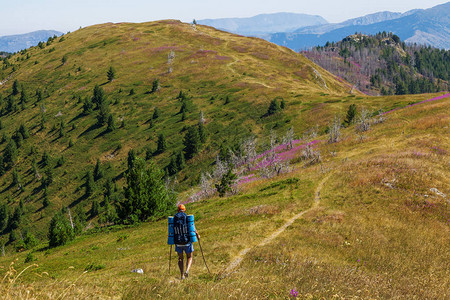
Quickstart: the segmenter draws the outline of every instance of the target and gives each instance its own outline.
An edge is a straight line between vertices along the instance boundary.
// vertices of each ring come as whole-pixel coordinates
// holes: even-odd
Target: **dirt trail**
[[[271,242],[283,232],[290,226],[298,219],[308,212],[318,207],[320,200],[320,193],[324,183],[327,181],[331,174],[331,172],[321,180],[316,188],[314,195],[314,202],[312,206],[308,209],[297,214],[290,219],[277,230],[270,235],[257,245],[253,247],[249,247],[242,250],[231,262],[228,266],[219,277],[223,278],[231,274],[240,264],[244,258],[247,253],[252,249],[256,247],[264,246]]]

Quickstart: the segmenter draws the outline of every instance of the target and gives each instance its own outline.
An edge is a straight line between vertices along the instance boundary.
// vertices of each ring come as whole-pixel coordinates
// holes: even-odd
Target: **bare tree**
[[[329,128],[329,136],[328,143],[335,143],[339,141],[341,133],[340,131],[341,127],[341,123],[340,118],[339,116],[335,116],[333,121],[330,123]]]
[[[71,212],[69,208],[67,208],[70,222],[72,229],[74,229],[73,218],[72,220]]]
[[[291,128],[287,129],[286,134],[283,138],[283,144],[287,145],[288,149],[292,149],[293,148],[294,132],[293,127],[289,127]]]
[[[241,151],[243,160],[244,163],[248,165],[248,169],[250,169],[251,165],[251,163],[256,156],[256,138],[253,136],[244,140],[241,147]]]
[[[224,174],[228,171],[228,167],[226,163],[221,161],[219,157],[219,155],[217,155],[215,163],[215,168],[213,172],[213,178],[216,180],[220,180]]]
[[[370,128],[371,117],[371,113],[365,108],[362,108],[361,112],[357,118],[356,129],[359,132],[365,132],[369,130]]]
[[[168,65],[168,73],[171,73],[173,70],[173,62],[175,58],[175,52],[172,50],[171,50],[168,55],[167,63]]]
[[[303,139],[305,143],[305,147],[302,153],[303,159],[308,160],[308,164],[312,164],[317,163],[321,161],[320,151],[315,149],[313,145],[314,141],[317,136],[318,127],[316,124],[316,127],[314,127],[309,130],[303,135]]]
[[[201,174],[200,183],[200,189],[202,197],[209,197],[209,196],[214,194],[216,190],[212,183],[212,179],[211,175],[207,172]]]
[[[204,114],[203,111],[200,111],[199,116],[199,123],[204,124],[205,122]]]

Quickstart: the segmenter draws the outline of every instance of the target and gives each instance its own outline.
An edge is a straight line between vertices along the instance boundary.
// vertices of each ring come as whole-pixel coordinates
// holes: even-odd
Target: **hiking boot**
[[[189,271],[186,271],[184,275],[185,278],[188,278],[189,276]]]

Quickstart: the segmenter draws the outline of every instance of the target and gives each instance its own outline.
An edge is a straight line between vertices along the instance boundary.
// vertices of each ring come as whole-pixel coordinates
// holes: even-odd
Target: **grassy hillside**
[[[2,111],[1,124],[4,139],[1,150],[5,149],[10,139],[22,124],[28,130],[30,137],[21,141],[16,162],[0,178],[0,194],[3,200],[9,203],[12,211],[21,198],[26,205],[24,223],[42,240],[46,239],[47,224],[54,211],[66,206],[80,207],[89,212],[93,198],[102,201],[103,186],[109,176],[121,189],[123,172],[126,168],[128,150],[135,149],[141,158],[155,152],[158,135],[165,134],[168,150],[153,156],[161,168],[166,167],[172,156],[182,151],[184,134],[187,128],[198,123],[200,111],[204,114],[206,130],[209,136],[200,153],[187,163],[187,168],[177,175],[181,190],[197,183],[200,170],[208,170],[221,144],[236,147],[243,137],[250,135],[268,135],[271,129],[282,131],[291,126],[298,130],[305,129],[314,117],[300,112],[315,109],[319,115],[329,116],[333,113],[322,103],[326,94],[341,98],[349,94],[349,88],[299,54],[259,39],[241,37],[203,26],[194,27],[173,20],[139,24],[104,24],[81,29],[19,53],[3,61],[0,90]],[[106,126],[95,126],[98,110],[86,115],[82,114],[84,101],[91,98],[96,84],[104,90],[117,129],[111,132],[106,131]],[[106,176],[96,183],[96,192],[88,199],[83,195],[87,171],[93,171],[97,158],[101,162]],[[281,96],[287,104],[287,109],[277,116],[265,117],[270,100]],[[177,97],[181,90],[186,96],[186,114],[179,113],[183,104]],[[42,180],[50,172],[54,180],[45,191],[42,187]],[[115,70],[115,80],[108,82],[107,71],[112,66]],[[152,83],[159,79],[159,90],[152,93]],[[49,167],[45,166],[43,156],[45,152],[50,158]],[[161,112],[157,119],[151,119],[156,108]],[[47,197],[52,204],[44,208],[43,201]],[[13,95],[13,83],[17,82],[17,95]],[[22,101],[23,89],[26,95]]]
[[[448,152],[449,138],[448,98],[397,110],[388,114],[385,122],[372,126],[363,139],[355,135],[353,126],[344,130],[341,141],[333,144],[324,143],[326,136],[320,136],[317,148],[322,154],[322,165],[307,165],[301,160],[291,172],[269,180],[260,180],[244,185],[238,195],[226,198],[214,197],[188,205],[188,212],[195,214],[197,227],[202,237],[202,246],[213,275],[208,274],[202,262],[198,245],[191,276],[188,280],[180,281],[174,255],[172,259],[172,271],[168,273],[169,248],[166,244],[166,220],[144,224],[139,227],[82,236],[67,246],[50,249],[40,246],[32,252],[32,261],[24,263],[29,251],[0,259],[0,265],[6,271],[10,262],[17,258],[13,266],[18,272],[29,266],[15,283],[4,283],[2,287],[9,297],[25,296],[43,298],[71,297],[84,298],[114,298],[137,299],[185,297],[189,299],[260,298],[288,298],[294,294],[301,299],[330,298],[395,298],[446,299],[449,295],[449,209]],[[293,224],[274,235],[289,220],[293,220]],[[143,268],[144,276],[129,271],[136,268]],[[12,270],[6,280],[19,276]]]
[[[16,242],[7,244],[5,257],[0,257],[1,294],[8,298],[174,298],[184,293],[186,298],[288,298],[291,291],[305,298],[357,297],[368,298],[438,298],[448,290],[448,202],[448,97],[412,106],[406,106],[443,94],[367,97],[297,53],[258,39],[241,37],[203,26],[192,26],[174,20],[140,24],[106,24],[88,27],[15,55],[4,62],[0,74],[2,154],[5,163],[11,138],[20,143],[14,163],[2,165],[4,174],[0,177],[0,204],[6,203],[11,215],[19,207],[24,211],[14,231],[19,242],[30,231],[41,241],[29,250],[14,247]],[[129,150],[134,148],[139,156],[155,160],[162,169],[182,150],[184,134],[190,126],[197,126],[202,111],[207,137],[200,150],[175,177],[178,182],[179,202],[189,201],[202,172],[210,171],[221,146],[238,149],[246,137],[258,136],[257,153],[267,151],[271,132],[276,134],[277,156],[291,162],[281,175],[268,179],[253,169],[243,173],[237,194],[224,198],[213,196],[188,204],[188,212],[195,214],[207,260],[213,274],[209,275],[201,262],[197,245],[196,259],[190,280],[179,282],[175,257],[168,275],[168,248],[166,244],[166,220],[155,220],[136,227],[116,227],[93,228],[99,219],[90,210],[94,200],[102,204],[105,185],[110,179],[120,195]],[[82,210],[90,217],[86,227],[92,228],[67,245],[49,249],[46,242],[49,222],[55,212],[68,205],[72,212]],[[338,143],[328,144],[326,131],[336,113],[343,119],[350,104],[373,111],[389,111],[386,121],[375,125],[362,135],[355,134],[355,125],[346,126]],[[104,90],[117,128],[111,131],[96,125],[98,110],[83,115],[83,104],[91,98],[96,84]],[[319,136],[310,145],[321,157],[319,165],[303,159],[306,147],[303,134],[317,125]],[[104,175],[96,181],[93,195],[85,196],[86,173],[94,170],[98,158]],[[295,148],[285,151],[281,138],[291,126],[294,130]],[[285,108],[272,115],[267,115],[269,104],[275,98],[284,100]],[[155,154],[159,134],[166,136],[167,150]],[[107,72],[112,66],[115,70],[115,80],[108,80]],[[152,92],[154,79],[159,79],[159,90]],[[129,271],[137,268],[145,270],[143,276]],[[264,161],[256,159],[252,166],[256,170]],[[50,177],[54,178],[46,190],[42,185]],[[156,107],[160,112],[159,118],[152,118]],[[9,233],[7,229],[1,241],[7,241]],[[47,198],[51,205],[42,205]]]

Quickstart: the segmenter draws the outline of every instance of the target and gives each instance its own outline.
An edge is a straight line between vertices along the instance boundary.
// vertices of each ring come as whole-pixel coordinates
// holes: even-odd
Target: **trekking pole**
[[[171,261],[171,255],[172,249],[172,245],[170,245],[169,260],[169,275],[170,275]]]
[[[200,238],[198,238],[198,240],[201,251],[204,262],[209,274],[211,275],[211,273],[207,265],[203,252],[202,247],[200,242]]]

